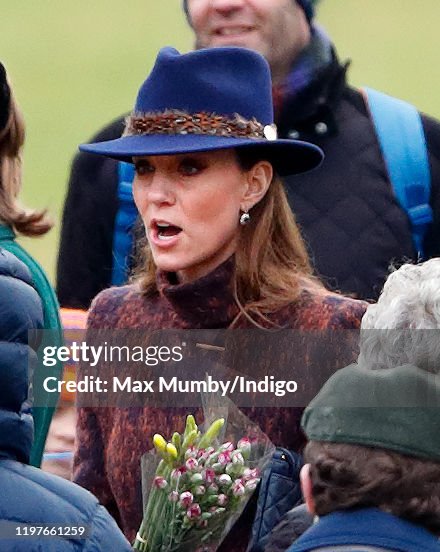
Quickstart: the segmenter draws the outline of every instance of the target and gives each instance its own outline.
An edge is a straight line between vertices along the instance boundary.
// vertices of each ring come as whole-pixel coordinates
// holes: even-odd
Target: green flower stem
[[[163,512],[166,506],[169,501],[168,496],[169,489],[163,490],[158,489],[159,493],[155,498],[153,506],[151,511],[149,521],[147,518],[149,536],[146,538],[142,535],[141,535],[148,543],[148,548],[145,552],[158,552],[160,549],[163,525],[162,521],[157,515]],[[169,481],[172,467],[166,463],[161,475],[165,480]]]
[[[151,516],[154,505],[156,503],[157,499],[161,492],[161,490],[157,488],[153,485],[150,491],[146,509],[144,513],[143,517],[139,531],[139,535],[145,540],[147,540],[147,544],[137,541],[134,542],[133,548],[142,552],[148,552],[149,542],[149,533],[151,529]],[[155,476],[159,476],[163,477],[167,466],[166,462],[162,459],[159,464],[156,470]]]
[[[142,522],[138,532],[142,539],[146,540],[148,542],[149,538],[150,518],[152,506],[158,494],[159,489],[152,488],[150,492],[146,510],[143,516]],[[136,540],[133,546],[134,550],[138,550],[143,552],[147,552],[147,544]]]

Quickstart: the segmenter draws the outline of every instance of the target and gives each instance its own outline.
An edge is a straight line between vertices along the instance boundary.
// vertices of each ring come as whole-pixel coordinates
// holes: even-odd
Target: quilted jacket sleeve
[[[84,545],[83,552],[101,552],[105,550],[111,550],[117,552],[127,552],[132,551],[132,548],[119,529],[114,521],[105,508],[99,505],[93,518],[90,527],[90,535]]]

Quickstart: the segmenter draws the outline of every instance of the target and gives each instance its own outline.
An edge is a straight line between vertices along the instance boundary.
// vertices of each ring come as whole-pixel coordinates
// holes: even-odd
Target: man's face
[[[196,37],[196,44],[198,48],[225,46],[236,46],[245,47],[255,50],[264,56],[269,62],[274,77],[279,76],[288,68],[307,44],[310,38],[310,29],[305,15],[303,11],[294,0],[188,0],[188,8],[191,21]]]

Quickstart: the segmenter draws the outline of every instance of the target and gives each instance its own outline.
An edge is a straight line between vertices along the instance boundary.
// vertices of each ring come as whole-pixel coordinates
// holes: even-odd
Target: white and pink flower
[[[255,478],[253,479],[247,480],[245,483],[245,487],[246,491],[251,492],[255,490],[258,485],[259,481],[260,480]]]
[[[245,488],[241,479],[236,479],[238,480],[235,480],[232,486],[232,491],[233,495],[237,497],[242,496],[245,494]]]
[[[185,463],[185,466],[187,470],[192,471],[196,469],[199,465],[199,464],[196,458],[192,457],[191,457],[187,459]]]
[[[233,482],[232,481],[231,477],[227,474],[221,474],[217,479],[218,483],[223,486],[229,485]]]
[[[160,476],[156,476],[154,479],[153,484],[156,488],[161,489],[166,489],[168,485],[167,480]]]
[[[215,471],[213,469],[205,468],[201,473],[204,481],[208,484],[210,484],[214,482],[215,478]]]
[[[201,516],[202,513],[200,505],[198,503],[194,503],[187,509],[186,514],[187,516],[190,520],[197,519]]]
[[[244,480],[248,480],[258,478],[260,474],[258,469],[256,468],[252,469],[248,468],[245,468],[242,476]]]
[[[185,491],[180,494],[180,498],[179,503],[182,507],[187,508],[192,505],[194,499],[193,494],[189,491]]]
[[[219,494],[218,497],[217,502],[219,506],[224,506],[226,505],[228,501],[228,497],[224,494]]]

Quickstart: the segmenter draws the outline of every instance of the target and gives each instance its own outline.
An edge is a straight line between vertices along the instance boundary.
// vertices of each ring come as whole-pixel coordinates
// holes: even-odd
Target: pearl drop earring
[[[248,224],[250,222],[251,218],[248,212],[246,211],[242,213],[239,220],[240,224],[240,225],[244,226]]]

